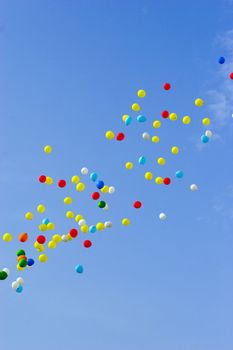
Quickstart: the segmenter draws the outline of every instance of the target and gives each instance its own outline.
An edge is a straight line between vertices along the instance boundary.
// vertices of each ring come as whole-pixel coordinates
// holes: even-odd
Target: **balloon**
[[[32,220],[33,218],[33,214],[31,212],[27,212],[25,215],[25,218],[28,220]]]
[[[10,269],[8,268],[4,268],[2,271],[6,272],[9,277],[10,274]]]
[[[49,176],[47,176],[46,179],[45,183],[49,185],[52,185],[53,183],[53,179]]]
[[[214,135],[213,134],[211,130],[207,130],[206,129],[205,134],[208,138],[210,138]]]
[[[87,169],[89,168],[83,167],[81,170],[81,174],[84,175],[88,175],[89,170]]]
[[[50,145],[46,145],[44,148],[44,152],[48,154],[52,152],[52,147]]]
[[[134,207],[134,208],[138,209],[141,208],[142,204],[140,201],[135,201],[133,205]]]
[[[21,268],[23,268],[27,266],[27,260],[25,259],[21,259],[18,264]]]
[[[176,121],[178,118],[177,114],[176,113],[172,113],[169,115],[169,119],[172,121]]]
[[[66,235],[62,235],[61,238],[62,241],[66,243],[67,241],[68,243],[68,237],[67,239]]]
[[[133,163],[132,162],[128,162],[125,164],[125,168],[128,170],[131,170],[133,167]]]
[[[34,265],[34,260],[31,258],[29,258],[27,262],[27,263],[29,267]]]
[[[122,118],[123,122],[127,121],[125,120],[130,116],[126,114],[122,116]]]
[[[233,72],[231,72],[229,76],[231,80],[232,79],[233,81]]]
[[[127,226],[130,225],[130,220],[127,218],[123,218],[122,220],[122,224],[123,226]]]
[[[47,229],[47,225],[45,224],[41,224],[38,226],[40,231],[45,232]]]
[[[157,185],[158,184],[162,184],[163,182],[163,178],[161,177],[156,177],[155,181]]]
[[[70,211],[67,211],[66,213],[66,217],[69,219],[73,219],[75,215],[74,212]]]
[[[79,192],[81,192],[85,190],[85,184],[81,182],[79,182],[76,186],[76,190]]]
[[[198,107],[202,107],[204,104],[204,100],[200,98],[197,98],[195,101],[195,105]]]
[[[43,224],[48,225],[50,221],[49,220],[48,218],[44,218],[42,221]]]
[[[41,214],[45,212],[45,206],[43,204],[39,204],[37,207],[38,214],[39,213]]]
[[[188,116],[184,116],[182,120],[183,124],[187,124],[186,125],[190,124],[191,120],[192,119]]]
[[[195,184],[191,184],[190,187],[191,191],[195,192],[196,191],[198,190],[198,186]]]
[[[208,143],[209,141],[209,137],[205,135],[202,135],[201,137],[201,141],[204,143]]]
[[[100,222],[99,221],[96,225],[96,229],[99,231],[100,231],[104,230],[105,226],[104,228],[104,223]]]
[[[102,193],[108,193],[109,192],[109,188],[106,184],[101,190]]]
[[[39,182],[44,183],[46,182],[46,176],[45,175],[41,175],[39,178]]]
[[[116,139],[118,141],[123,141],[125,137],[124,133],[121,132],[117,134]]]
[[[133,117],[127,116],[127,118],[125,120],[125,125],[127,126],[131,124],[133,119],[131,118]]]
[[[26,233],[21,233],[19,236],[19,241],[22,242],[26,242],[28,239],[28,234]]]
[[[208,118],[203,118],[202,120],[202,124],[206,126],[208,126],[210,123],[210,119]]]
[[[164,90],[170,90],[171,88],[171,87],[170,83],[166,83],[168,82],[164,83],[163,88],[164,86]]]
[[[164,166],[166,162],[166,160],[164,158],[160,157],[157,159],[157,163],[161,166]]]
[[[55,243],[59,243],[61,240],[61,236],[58,234],[54,234],[56,235],[53,235],[52,239]]]
[[[25,255],[25,251],[21,249],[19,250],[18,250],[16,254],[18,256],[16,257],[23,256]]]
[[[41,256],[40,254],[38,258],[41,263],[46,263],[48,259],[48,256],[45,254],[41,254]]]
[[[161,124],[162,123],[158,120],[155,120],[153,123],[153,127],[156,128],[160,128]]]
[[[146,91],[144,90],[138,90],[137,94],[139,98],[144,98],[146,95]]]
[[[153,136],[152,139],[153,144],[154,143],[158,143],[160,140],[161,139],[157,136]]]
[[[115,135],[113,131],[107,131],[105,134],[106,139],[110,140],[114,139]]]
[[[160,213],[159,216],[160,221],[161,220],[165,220],[167,218],[165,213]]]
[[[89,229],[88,225],[83,225],[81,226],[81,230],[83,233],[87,233],[89,230]]]
[[[43,252],[44,250],[44,246],[36,241],[34,244],[34,246],[39,252]]]
[[[150,138],[150,137],[149,133],[145,132],[142,134],[142,138],[145,140],[149,140]]]
[[[48,248],[53,249],[57,248],[56,247],[56,242],[52,240],[48,242]]]
[[[177,146],[173,146],[171,150],[172,154],[178,154],[179,152],[179,148]]]
[[[221,56],[222,57],[219,57],[218,61],[220,64],[224,64],[225,62],[225,58]]]
[[[12,235],[9,233],[5,233],[2,237],[3,241],[6,242],[11,242],[12,240]]]
[[[97,180],[98,176],[97,174],[93,172],[93,173],[90,174],[90,179],[94,182]]]
[[[166,119],[167,118],[169,117],[169,112],[167,110],[163,110],[165,111],[162,111],[161,116]]]
[[[54,223],[50,222],[47,224],[47,229],[50,230],[54,230],[55,228],[55,227]]]
[[[146,180],[152,180],[153,178],[153,174],[150,172],[146,172],[144,176]]]
[[[16,282],[18,281],[14,281],[14,283],[13,281],[11,285],[13,290],[15,290],[19,287],[19,283]]]
[[[41,235],[37,236],[37,242],[40,244],[44,244],[46,241],[46,237],[44,235]]]
[[[68,205],[73,203],[71,202],[73,201],[71,197],[65,197],[64,199],[64,203]]]
[[[132,103],[132,110],[136,112],[139,112],[140,110],[140,105],[138,103],[134,103],[133,105]]]
[[[142,165],[146,164],[146,157],[142,156],[140,157],[139,157],[138,161],[140,165]]]
[[[100,198],[100,194],[98,192],[94,192],[93,194],[92,192],[92,199],[94,200],[98,200]]]
[[[83,216],[79,214],[75,217],[75,221],[78,222],[83,219]]]
[[[183,178],[184,174],[183,171],[179,170],[177,171],[176,172],[176,177],[180,179]]]
[[[140,114],[137,118],[137,121],[141,123],[146,122],[147,118],[145,116],[141,115]]]
[[[106,202],[104,201],[100,201],[98,204],[99,208],[104,208],[106,206]]]
[[[71,182],[74,184],[78,184],[80,181],[80,177],[78,175],[74,175],[73,177],[72,175]]]
[[[106,205],[103,209],[104,211],[108,211],[109,209],[108,205],[106,203]]]
[[[19,285],[23,285],[24,283],[24,279],[22,277],[18,277],[16,280],[16,281]]]
[[[95,233],[96,231],[96,226],[92,225],[89,227],[89,232],[91,233]]]
[[[115,193],[115,187],[114,186],[110,186],[109,189],[109,194],[111,194]]]
[[[111,221],[107,221],[104,223],[104,227],[107,228],[111,228],[113,225]]]
[[[81,265],[76,265],[75,270],[77,273],[82,274],[84,270],[83,266]]]
[[[102,189],[104,186],[105,185],[103,181],[101,180],[100,180],[96,183],[96,187],[99,189]]]
[[[21,293],[23,290],[23,286],[21,285],[17,287],[16,291],[17,293]]]
[[[83,243],[84,247],[86,248],[90,248],[92,246],[92,242],[89,240],[85,240]]]
[[[58,186],[61,188],[64,188],[66,185],[66,181],[62,179],[63,180],[59,180],[58,182]]]
[[[168,177],[167,177],[163,179],[163,183],[166,185],[169,185],[171,183],[171,179]]]
[[[85,219],[81,219],[81,221],[80,219],[78,223],[79,225],[80,226],[86,225],[86,220]]]

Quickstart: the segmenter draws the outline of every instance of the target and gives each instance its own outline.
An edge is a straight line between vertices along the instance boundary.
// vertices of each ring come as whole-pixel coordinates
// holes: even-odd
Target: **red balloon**
[[[142,204],[140,201],[135,201],[134,204],[134,208],[138,209],[141,208]]]
[[[39,182],[44,183],[46,182],[46,176],[45,175],[41,175],[39,178]]]
[[[100,194],[98,192],[94,192],[93,194],[92,192],[92,199],[94,200],[98,200],[100,198]]]
[[[116,137],[117,141],[121,141],[124,140],[125,136],[124,133],[120,133],[122,132],[118,133]]]
[[[84,247],[86,248],[90,248],[92,246],[92,242],[89,240],[85,240],[83,243]]]
[[[169,116],[169,112],[166,110],[164,110],[164,112],[163,110],[161,114],[163,118],[168,118]]]
[[[230,79],[232,79],[233,81],[233,72],[231,72],[230,75]]]
[[[40,234],[37,238],[37,242],[41,244],[43,244],[47,241],[46,240],[45,236],[41,235]]]
[[[58,185],[60,188],[64,188],[66,185],[66,181],[64,180],[60,180],[58,181]]]
[[[77,237],[78,233],[78,230],[74,228],[72,229],[71,229],[69,233],[72,238],[73,238]]]
[[[168,177],[167,177],[163,179],[163,183],[166,185],[169,185],[171,183],[171,179]]]
[[[168,83],[164,83],[163,87],[164,87],[165,90],[170,90],[171,89],[171,85]]]

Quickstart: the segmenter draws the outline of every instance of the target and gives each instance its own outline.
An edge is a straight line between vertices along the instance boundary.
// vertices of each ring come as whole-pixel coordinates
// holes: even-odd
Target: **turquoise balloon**
[[[184,174],[183,171],[179,170],[177,171],[176,172],[176,177],[180,179],[183,178]]]
[[[22,293],[23,289],[23,287],[21,284],[16,290],[17,293]]]
[[[147,120],[145,116],[141,115],[140,114],[137,118],[137,121],[141,123],[146,122],[146,120]]]
[[[209,141],[209,137],[205,135],[202,135],[201,137],[201,141],[204,143],[208,143]]]
[[[50,221],[49,220],[48,218],[44,218],[42,221],[42,223],[47,225]]]
[[[94,182],[97,180],[98,176],[95,172],[94,172],[90,174],[90,179]]]
[[[128,116],[125,121],[125,125],[127,126],[131,124],[132,122],[132,117]]]
[[[89,232],[91,233],[95,233],[96,231],[96,226],[92,225],[89,227]]]
[[[139,157],[138,161],[140,165],[142,165],[146,164],[146,157],[142,156],[140,157]]]
[[[84,269],[82,265],[76,265],[75,269],[77,273],[81,274],[82,272],[83,274]]]

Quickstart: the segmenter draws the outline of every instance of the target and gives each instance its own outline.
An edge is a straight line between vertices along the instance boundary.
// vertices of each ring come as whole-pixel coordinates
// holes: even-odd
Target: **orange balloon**
[[[19,241],[22,242],[26,242],[28,239],[28,234],[26,233],[21,233],[19,236]]]
[[[26,260],[27,260],[27,257],[24,255],[22,255],[18,257],[17,260],[18,262],[23,259]]]

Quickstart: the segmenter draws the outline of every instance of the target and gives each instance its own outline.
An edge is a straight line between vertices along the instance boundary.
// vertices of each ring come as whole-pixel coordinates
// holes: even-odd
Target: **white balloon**
[[[115,187],[114,186],[110,186],[109,189],[109,194],[113,194],[115,191]]]
[[[206,136],[210,138],[214,135],[213,134],[211,130],[206,130],[205,133]]]
[[[18,277],[16,280],[16,281],[19,285],[23,285],[24,283],[24,279],[22,277]]]
[[[7,273],[8,277],[10,273],[10,269],[8,268],[4,268],[3,271]]]
[[[193,192],[198,190],[198,186],[195,184],[191,184],[190,187],[191,191],[193,191]]]
[[[20,285],[17,281],[13,281],[11,285],[13,290],[16,290],[19,286]]]
[[[109,209],[108,205],[106,203],[106,205],[103,209],[103,210],[108,211]]]
[[[160,221],[161,220],[165,220],[167,217],[165,213],[160,213],[159,216]]]
[[[68,242],[68,239],[66,235],[62,235],[61,238],[62,241],[64,242]]]
[[[86,220],[82,219],[81,220],[80,219],[78,223],[79,225],[80,226],[86,225]]]
[[[142,134],[142,138],[145,140],[150,140],[150,136],[149,133],[145,132]]]
[[[84,167],[81,169],[82,176],[83,175],[87,175],[89,171],[88,168]]]
[[[111,228],[113,224],[112,223],[111,221],[107,221],[104,223],[104,227],[107,228]]]

